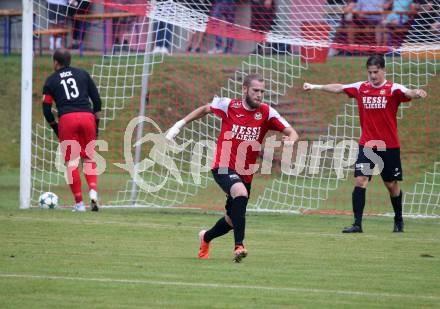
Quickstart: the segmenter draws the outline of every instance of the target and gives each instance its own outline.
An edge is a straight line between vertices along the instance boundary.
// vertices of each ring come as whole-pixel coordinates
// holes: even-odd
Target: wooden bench
[[[135,14],[128,12],[109,12],[111,13],[106,13],[86,14],[78,14],[74,16],[74,19],[83,20],[93,20],[112,19],[121,18],[139,16]]]
[[[63,28],[54,28],[52,29],[45,29],[33,31],[33,35],[36,36],[48,35],[61,36],[59,35],[63,36],[67,35],[70,31],[69,29]]]
[[[7,16],[20,16],[22,15],[22,11],[19,9],[1,9],[0,12],[0,17]]]
[[[385,33],[404,33],[409,31],[409,29],[408,28],[404,28],[392,29],[392,30],[384,28],[377,28],[379,29],[371,28],[368,29],[364,28],[355,28],[349,27],[351,28],[340,28],[336,29],[337,34],[338,33],[374,33],[378,32]]]
[[[64,38],[70,33],[70,29],[64,28],[53,28],[51,29],[45,29],[37,30],[33,31],[33,33],[34,37],[38,37],[39,41],[39,54],[41,57],[42,53],[42,37],[46,35],[58,36],[62,36]]]
[[[420,12],[414,11],[399,11],[385,10],[383,11],[354,11],[350,12],[351,14],[356,15],[382,15],[397,14],[401,16],[405,15],[409,16],[413,16],[418,14]],[[346,6],[338,6],[336,7],[330,11],[330,9],[326,10],[326,13],[331,12],[331,13],[348,14],[348,12],[344,12],[344,7]]]
[[[341,27],[336,29],[336,34],[347,34],[348,38],[345,39],[350,43],[359,44],[360,39],[363,43],[370,44],[376,44],[375,37],[377,33],[382,34],[384,38],[383,44],[386,46],[391,46],[400,45],[409,31],[409,26],[404,26],[400,27],[377,27],[372,28],[354,27]],[[358,36],[365,36],[364,41]],[[341,37],[337,40],[340,41]],[[388,34],[389,36],[385,36]]]
[[[107,54],[107,27],[105,23],[107,19],[108,20],[112,21],[116,19],[139,16],[139,14],[128,12],[111,12],[107,13],[103,13],[83,14],[78,14],[74,16],[74,19],[78,20],[91,22],[94,21],[102,21],[103,37],[103,54]],[[83,42],[80,42],[80,56],[83,52]],[[82,29],[83,32],[86,29]],[[84,28],[84,23],[83,26]]]

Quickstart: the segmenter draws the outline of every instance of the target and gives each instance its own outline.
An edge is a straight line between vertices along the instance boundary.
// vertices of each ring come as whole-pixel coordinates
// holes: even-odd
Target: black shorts
[[[230,190],[233,185],[240,182],[244,184],[248,192],[248,198],[250,195],[251,187],[251,183],[245,183],[241,178],[235,171],[231,169],[223,170],[223,173],[219,173],[219,169],[217,168],[212,170],[213,177],[216,182],[222,189],[226,194],[227,199],[226,202],[225,207],[227,215],[230,216],[231,214],[232,199],[230,195]]]
[[[400,152],[400,148],[388,148],[383,151],[379,151],[376,149],[368,148],[364,148],[364,145],[359,145],[359,151],[355,166],[354,177],[363,176],[369,177],[370,181],[372,177],[372,171],[375,166],[378,165],[382,179],[387,182],[396,181],[402,181],[403,177],[403,173],[401,165]],[[366,154],[365,151],[371,151],[371,154]],[[375,157],[374,154],[379,157],[380,158]]]

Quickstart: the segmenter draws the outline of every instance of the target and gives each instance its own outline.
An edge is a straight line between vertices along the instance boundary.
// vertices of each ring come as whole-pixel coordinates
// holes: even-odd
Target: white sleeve
[[[228,107],[231,100],[232,99],[219,97],[214,97],[210,105],[211,108],[220,110],[224,112],[227,116]]]
[[[363,82],[356,82],[354,83],[349,84],[345,84],[341,87],[343,87],[343,89],[350,88],[356,88],[358,91],[362,83],[365,83]]]
[[[270,106],[269,107],[269,113],[268,120],[273,123],[274,123],[274,120],[277,120],[285,128],[290,127],[290,124],[279,114],[280,113]]]
[[[399,90],[404,94],[408,91],[408,87],[407,89],[406,87],[402,85],[397,83],[393,83],[391,90],[392,93],[394,93],[394,91]]]

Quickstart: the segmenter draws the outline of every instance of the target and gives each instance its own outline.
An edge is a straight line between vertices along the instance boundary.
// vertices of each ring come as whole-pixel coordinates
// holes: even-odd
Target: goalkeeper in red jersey
[[[359,143],[359,150],[354,172],[355,180],[355,186],[352,195],[352,204],[354,216],[354,222],[352,226],[343,229],[342,233],[362,233],[362,220],[367,186],[372,177],[372,169],[377,165],[381,170],[381,176],[385,185],[389,192],[395,215],[393,232],[404,232],[404,225],[402,214],[402,193],[399,183],[403,178],[400,155],[400,144],[397,131],[397,113],[399,105],[403,102],[407,102],[413,99],[425,98],[427,94],[424,90],[420,89],[411,90],[402,85],[385,80],[385,61],[382,55],[374,55],[369,57],[366,63],[368,75],[368,80],[345,85],[341,84],[314,85],[306,82],[303,87],[305,91],[320,90],[331,93],[344,93],[350,97],[356,99],[359,111],[360,124],[362,132]]]
[[[59,139],[67,168],[69,185],[75,200],[74,211],[82,212],[86,210],[82,197],[81,186],[81,180],[78,167],[79,158],[83,159],[84,172],[89,188],[89,194],[92,211],[98,211],[96,163],[94,162],[95,142],[98,132],[99,116],[101,109],[101,100],[96,86],[90,75],[84,70],[76,68],[70,66],[71,56],[67,50],[57,49],[53,55],[53,67],[55,72],[48,77],[43,88],[43,115]],[[59,123],[57,123],[51,109],[54,101],[58,112]],[[94,103],[92,108],[89,98]]]
[[[234,230],[234,261],[239,262],[248,255],[243,243],[245,232],[245,215],[250,193],[253,174],[253,167],[257,159],[262,141],[269,130],[274,130],[284,133],[284,142],[293,144],[298,138],[298,134],[276,110],[263,102],[264,86],[264,81],[259,75],[248,75],[243,82],[243,99],[215,98],[211,103],[200,107],[194,110],[168,130],[166,138],[171,141],[178,134],[185,124],[205,116],[209,113],[213,113],[222,119],[221,131],[218,137],[214,161],[212,165],[212,173],[215,181],[226,194],[226,215],[219,219],[211,229],[199,231],[200,249],[198,255],[200,259],[207,259],[209,254],[209,247],[212,240]]]

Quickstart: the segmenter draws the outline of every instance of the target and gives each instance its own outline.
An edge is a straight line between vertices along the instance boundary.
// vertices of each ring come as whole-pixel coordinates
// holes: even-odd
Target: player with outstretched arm
[[[293,144],[298,138],[298,134],[276,110],[263,102],[265,82],[259,75],[253,74],[245,77],[242,89],[244,99],[214,98],[212,103],[197,108],[179,121],[167,131],[166,138],[172,141],[185,125],[208,114],[213,113],[222,119],[221,130],[218,137],[214,160],[212,166],[213,177],[216,182],[226,194],[226,215],[218,220],[212,229],[199,231],[200,249],[198,255],[199,259],[207,259],[209,254],[209,248],[212,240],[234,230],[234,261],[239,262],[248,255],[243,243],[245,235],[245,221],[246,207],[249,199],[253,174],[252,167],[256,162],[263,139],[269,130],[275,130],[284,133],[283,142]]]
[[[397,129],[397,113],[399,105],[403,102],[407,102],[413,99],[425,98],[427,94],[424,90],[420,89],[411,90],[402,85],[385,80],[385,61],[382,55],[373,55],[368,58],[366,65],[369,80],[344,85],[338,84],[316,85],[305,82],[303,86],[304,91],[319,90],[331,93],[344,93],[357,100],[361,129],[362,133],[359,142],[359,150],[354,172],[355,180],[355,185],[352,195],[352,205],[354,216],[354,224],[343,229],[342,233],[362,233],[362,219],[365,203],[367,186],[372,177],[372,170],[376,164],[381,168],[381,176],[385,185],[389,192],[395,215],[393,232],[404,232],[404,225],[402,214],[402,193],[399,183],[403,178],[400,155],[400,144]]]
[[[71,67],[71,55],[68,50],[58,49],[53,53],[53,67],[55,72],[48,77],[43,88],[43,115],[59,139],[68,173],[68,181],[75,200],[74,211],[82,212],[86,210],[82,197],[81,186],[81,180],[78,167],[78,158],[83,159],[84,172],[89,188],[91,211],[98,211],[97,177],[96,172],[96,163],[94,162],[95,144],[97,138],[101,107],[101,101],[99,93],[95,84],[89,73],[82,69]],[[51,109],[54,101],[58,112],[59,123],[57,123]],[[92,109],[89,98],[93,103]]]

